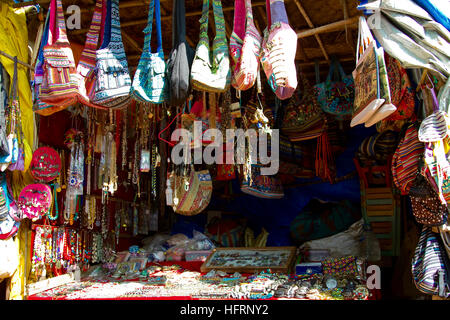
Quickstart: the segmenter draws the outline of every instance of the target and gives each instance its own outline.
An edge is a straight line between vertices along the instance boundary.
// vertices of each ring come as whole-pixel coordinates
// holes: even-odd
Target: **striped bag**
[[[260,59],[262,38],[253,21],[253,17],[251,0],[243,0],[236,0],[235,5],[234,28],[233,33],[230,39],[230,52],[235,64],[233,69],[232,86],[237,89],[242,91],[250,89],[255,84],[259,70],[259,65]],[[243,34],[239,31],[244,31],[244,40],[239,37]]]
[[[77,71],[79,78],[78,91],[79,89],[78,101],[84,105],[96,108],[105,108],[91,102],[90,98],[93,94],[95,87],[95,82],[96,52],[99,41],[100,33],[102,26],[102,21],[104,21],[106,13],[106,0],[96,0],[95,7],[90,27],[86,37],[85,45],[80,57],[77,67]],[[99,42],[103,42],[101,38]],[[103,33],[100,37],[103,38]]]
[[[447,298],[450,297],[450,265],[448,257],[442,244],[440,236],[432,232],[430,227],[424,226],[416,248],[412,263],[412,272],[414,283],[418,290],[424,293],[432,295],[438,295],[443,298]]]
[[[228,90],[231,80],[231,74],[229,56],[229,52],[225,30],[225,22],[222,7],[221,0],[212,0],[216,34],[213,43],[213,49],[211,55],[208,34],[209,0],[203,0],[203,4],[202,15],[200,21],[200,30],[199,41],[196,50],[194,59],[191,70],[191,79],[192,87],[197,90],[211,92],[224,92]]]
[[[77,101],[78,91],[78,75],[76,71],[74,56],[67,37],[63,10],[61,0],[52,0],[50,4],[49,31],[47,44],[43,49],[43,67],[44,73],[41,86],[40,87],[39,98],[42,103],[48,105],[48,108],[38,109],[34,111],[42,115],[48,115],[66,108]]]
[[[400,142],[393,156],[391,170],[394,183],[401,192],[402,195],[407,195],[411,186],[416,178],[416,174],[419,168],[419,161],[424,152],[424,144],[419,141],[418,136],[418,131],[415,124],[410,124],[407,129],[403,138]]]
[[[122,40],[120,24],[119,0],[107,0],[107,11],[104,29],[103,42],[99,50],[96,51],[96,76],[95,89],[91,98],[92,102],[99,105],[110,108],[120,108],[128,106],[132,101],[130,96],[131,80],[129,73],[127,60]]]

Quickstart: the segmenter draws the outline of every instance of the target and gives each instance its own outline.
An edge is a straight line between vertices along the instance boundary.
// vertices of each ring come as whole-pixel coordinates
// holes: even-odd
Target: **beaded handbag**
[[[18,202],[17,200],[18,207],[22,212],[23,216],[32,220],[33,221],[39,220],[42,216],[46,214],[50,208],[52,201],[52,194],[51,190],[49,186],[44,184],[31,184],[27,186],[20,192]]]
[[[78,92],[78,78],[73,53],[66,35],[66,29],[63,10],[61,0],[52,0],[50,4],[50,11],[48,41],[47,45],[43,49],[43,66],[44,74],[42,83],[40,87],[39,98],[41,102],[50,105],[48,108],[40,109],[34,111],[42,115],[48,115],[66,108],[77,100]]]
[[[285,7],[283,0],[266,0],[266,7],[268,19],[268,27],[264,31],[264,36],[262,44],[262,51],[261,62],[269,84],[272,90],[276,95],[281,100],[290,98],[294,92],[297,86],[297,80],[295,60],[298,39],[294,30],[290,27]]]
[[[59,155],[57,151],[52,148],[48,147],[39,147],[33,154],[32,160],[30,166],[31,174],[35,180],[45,182],[49,182],[57,178],[60,172],[61,168],[61,160]]]
[[[200,36],[191,70],[191,81],[193,88],[201,91],[214,92],[224,92],[229,88],[231,80],[231,74],[228,48],[225,30],[225,22],[222,9],[221,0],[212,0],[216,33],[214,40],[212,54],[210,51],[208,32],[209,0],[203,0],[203,4],[202,15],[200,21]],[[211,56],[214,59],[211,61]]]
[[[162,46],[161,23],[160,4],[159,0],[150,1],[148,17],[148,23],[144,31],[145,35],[143,52],[134,76],[131,88],[130,93],[137,101],[153,103],[154,104],[160,104],[166,101],[167,95],[166,64],[164,60],[164,54]],[[157,43],[157,51],[154,53],[151,52],[151,41],[153,18],[153,14],[155,11]]]
[[[250,88],[255,84],[259,70],[259,64],[261,49],[262,38],[253,21],[253,17],[251,4],[251,0],[235,0],[235,11],[233,32],[230,39],[230,53],[235,64],[233,69],[232,86],[239,90],[246,90]]]
[[[357,258],[352,256],[347,256],[349,257],[335,258],[327,259],[322,261],[323,274],[328,275],[342,276],[345,275],[349,276],[358,277],[359,275],[358,267],[357,262]]]
[[[97,78],[95,84],[95,89],[91,98],[92,102],[99,105],[110,108],[117,108],[126,107],[132,100],[129,94],[131,86],[131,79],[129,74],[128,65],[121,36],[120,19],[118,0],[107,0],[107,13],[105,21],[103,41],[100,49],[96,51],[96,73]]]

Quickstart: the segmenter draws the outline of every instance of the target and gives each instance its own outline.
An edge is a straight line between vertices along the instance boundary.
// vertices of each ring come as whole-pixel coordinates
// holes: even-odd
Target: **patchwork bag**
[[[52,201],[52,192],[49,186],[45,184],[31,184],[27,186],[20,192],[18,201],[17,202],[18,207],[21,211],[24,217],[31,219],[33,222],[38,220],[47,213],[50,208]]]
[[[167,76],[169,101],[170,105],[182,105],[187,99],[191,90],[190,75],[192,65],[195,52],[187,42],[186,37],[185,4],[183,0],[173,0],[173,7],[174,9],[172,27],[173,48],[169,55],[167,62]]]
[[[78,92],[79,90],[78,101],[82,104],[90,107],[101,108],[105,108],[91,102],[90,99],[93,95],[95,87],[96,77],[95,69],[96,65],[96,52],[100,37],[103,38],[103,34],[100,36],[102,26],[102,22],[104,22],[106,13],[106,0],[96,0],[95,7],[90,27],[86,37],[85,45],[80,57],[77,67],[77,72],[79,77]]]
[[[290,27],[286,11],[283,0],[266,0],[266,7],[268,19],[268,26],[264,31],[264,37],[262,43],[261,63],[271,88],[278,98],[282,100],[290,98],[293,94],[297,86],[297,75],[296,71],[295,58],[298,40],[295,31]]]
[[[48,147],[39,147],[33,154],[32,160],[30,166],[31,174],[35,180],[42,182],[50,182],[58,177],[61,169],[61,160],[58,152],[52,148]]]
[[[202,15],[200,21],[200,32],[199,41],[196,50],[191,70],[191,83],[193,88],[197,90],[211,92],[224,92],[228,90],[231,80],[231,74],[228,48],[225,30],[225,22],[222,9],[221,0],[212,0],[213,9],[216,33],[213,43],[213,49],[211,53],[209,45],[208,32],[209,0],[203,0],[203,4]]]
[[[440,226],[446,223],[448,215],[448,210],[447,205],[442,204],[437,193],[434,190],[426,178],[418,173],[413,185],[408,192],[411,200],[412,212],[417,222],[429,226]]]
[[[413,183],[420,164],[420,159],[424,153],[424,144],[418,140],[418,131],[415,124],[410,124],[406,130],[405,135],[399,144],[393,156],[391,168],[393,181],[396,187],[400,190],[402,195],[407,195]]]
[[[79,80],[71,47],[66,34],[66,29],[63,10],[61,0],[52,0],[50,4],[50,11],[48,41],[47,45],[43,49],[43,66],[44,74],[42,83],[40,87],[39,97],[40,101],[52,106],[44,109],[37,109],[34,111],[42,115],[48,115],[66,108],[77,101]]]
[[[306,77],[300,73],[299,78],[303,85],[303,92],[299,92],[292,97],[285,109],[284,114],[283,125],[281,129],[282,133],[289,137],[290,141],[299,141],[317,138],[320,137],[326,128],[325,116],[318,103],[312,87]]]
[[[328,259],[321,261],[324,276],[325,275],[332,275],[341,277],[344,276],[350,276],[356,278],[361,274],[358,269],[357,258],[353,256],[347,256],[349,257],[335,258]]]
[[[440,236],[432,232],[430,227],[424,226],[415,251],[411,267],[414,283],[418,290],[424,293],[432,295],[438,295],[443,298],[447,298],[450,297],[450,265],[448,257],[442,244]]]
[[[174,211],[179,214],[188,216],[195,215],[203,211],[209,204],[212,194],[212,181],[211,176],[208,170],[196,171],[192,168],[191,168],[189,176],[185,177],[177,174],[173,172],[169,178],[174,190],[173,207]]]
[[[148,17],[148,23],[144,31],[145,35],[143,52],[134,76],[130,92],[134,99],[138,101],[156,104],[160,104],[166,101],[167,95],[166,64],[164,58],[164,54],[162,46],[161,23],[160,4],[159,0],[150,1]],[[151,52],[151,41],[153,18],[153,13],[155,13],[157,42],[157,51],[154,53]]]
[[[253,17],[251,0],[235,0],[235,9],[233,33],[230,39],[230,53],[235,64],[233,68],[232,86],[239,90],[248,90],[255,84],[259,70],[259,65],[260,59],[262,38],[253,21]]]
[[[95,89],[91,101],[95,104],[110,108],[120,108],[128,106],[132,100],[129,94],[131,86],[131,79],[129,74],[128,65],[122,40],[120,24],[119,0],[107,0],[107,14],[105,20],[103,42],[99,50],[96,51],[96,76]]]

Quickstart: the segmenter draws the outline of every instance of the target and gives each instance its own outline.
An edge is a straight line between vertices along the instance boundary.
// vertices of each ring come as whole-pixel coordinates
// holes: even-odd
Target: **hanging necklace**
[[[123,122],[122,141],[122,161],[121,163],[123,172],[125,170],[127,162],[127,110],[124,110],[123,113]]]

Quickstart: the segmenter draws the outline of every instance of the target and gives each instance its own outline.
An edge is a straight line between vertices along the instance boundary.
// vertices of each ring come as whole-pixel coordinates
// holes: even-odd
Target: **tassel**
[[[334,159],[329,142],[328,136],[325,130],[322,135],[318,139],[315,164],[316,175],[322,179],[327,180],[333,184],[334,176],[330,168],[333,167],[334,169]]]

